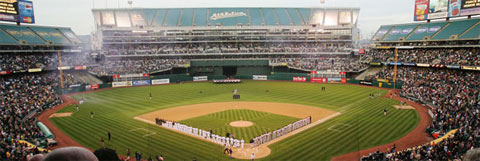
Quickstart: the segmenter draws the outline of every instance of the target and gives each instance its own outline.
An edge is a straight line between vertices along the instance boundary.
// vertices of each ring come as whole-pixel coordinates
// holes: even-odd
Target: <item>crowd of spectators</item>
[[[455,65],[480,66],[480,48],[461,48],[455,49],[451,48],[449,49],[421,49],[403,50],[399,50],[398,57],[397,56],[398,62],[423,63],[428,64],[451,65]],[[394,61],[395,54],[393,50],[372,50],[369,54],[375,62],[385,62]]]
[[[445,140],[435,145],[429,144],[398,152],[392,151],[382,152],[378,152],[364,158],[362,160],[384,160],[383,155],[388,160],[446,160],[461,159],[463,154],[469,150],[480,147],[480,82],[477,81],[480,77],[480,72],[443,69],[407,67],[398,68],[397,77],[403,84],[400,95],[410,99],[430,106],[433,114],[433,123],[425,130],[429,133],[436,134],[441,137],[451,130],[458,129],[456,133]],[[392,67],[387,67],[375,76],[375,78],[388,79],[392,79],[392,75],[393,71]]]
[[[107,55],[138,55],[161,54],[194,54],[217,53],[299,53],[338,52],[351,52],[347,49],[352,47],[347,45],[339,47],[327,47],[322,44],[314,43],[207,43],[180,43],[176,44],[147,45],[134,45],[128,46],[126,45],[103,47]]]
[[[26,156],[30,154],[36,154],[42,152],[35,148],[29,147],[25,144],[18,141],[21,140],[25,140],[35,145],[39,145],[45,141],[45,136],[36,124],[35,115],[51,107],[61,104],[62,102],[58,95],[56,94],[55,89],[58,85],[57,81],[58,75],[56,74],[15,74],[13,75],[0,77],[0,156],[0,160],[26,160]]]
[[[353,72],[357,72],[367,68],[369,65],[361,63],[356,58],[342,57],[309,57],[307,58],[278,58],[270,59],[270,62],[275,63],[286,63],[290,67],[304,70],[315,71],[338,71]]]
[[[54,69],[58,67],[58,58],[56,53],[41,53],[29,54],[20,53],[16,54],[0,54],[0,71],[21,71],[35,68],[50,69]],[[62,66],[67,66],[88,65],[94,63],[89,56],[83,53],[66,53],[62,55]]]
[[[104,61],[102,65],[94,66],[88,68],[89,71],[98,75],[110,75],[135,74],[154,73],[159,72],[170,69],[176,65],[180,65],[189,64],[189,60],[179,59],[166,59],[156,58],[143,57],[139,58],[134,58],[130,59],[128,58],[112,59]]]

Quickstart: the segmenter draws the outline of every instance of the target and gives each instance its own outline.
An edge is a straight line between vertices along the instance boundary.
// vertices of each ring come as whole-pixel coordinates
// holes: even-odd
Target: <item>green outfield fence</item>
[[[352,79],[347,79],[347,83],[351,84],[355,84],[392,89],[392,88],[401,89],[403,84],[402,82],[399,82],[394,85],[394,84],[390,82],[374,81],[368,81]],[[267,74],[268,80],[293,81],[293,77],[304,77],[307,79],[307,83],[310,79],[310,74],[306,73],[295,73],[277,72],[273,72],[268,75]],[[189,82],[193,81],[193,76],[187,73],[188,74],[159,75],[151,76],[149,80],[160,79],[170,79],[170,83],[185,82]],[[82,92],[87,91],[85,87],[87,85],[82,85],[82,86],[70,88],[63,88],[65,89],[58,88],[57,92],[61,94],[66,94]],[[205,75],[208,76],[208,80],[226,79],[226,76],[222,75]],[[233,78],[238,79],[243,79],[247,80],[249,79],[253,79],[253,75],[238,75]],[[113,83],[109,82],[110,83],[100,84],[98,89],[107,88],[111,88]]]

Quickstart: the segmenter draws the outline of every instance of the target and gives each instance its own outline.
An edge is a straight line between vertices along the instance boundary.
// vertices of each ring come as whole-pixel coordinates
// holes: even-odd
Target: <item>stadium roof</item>
[[[0,45],[26,45],[49,46],[73,46],[81,42],[76,35],[70,28],[58,27],[35,26],[31,25],[25,26],[20,26],[9,24],[0,24]]]
[[[461,40],[476,40],[480,39],[480,19],[465,19],[449,21],[442,21],[426,23],[412,23],[408,24],[386,25],[381,26],[374,36],[372,37],[372,41],[381,42],[408,42],[431,41]]]
[[[358,8],[157,8],[153,9],[139,8],[134,8],[130,9],[92,9],[97,27],[115,27],[119,28],[126,27],[195,27],[218,26],[310,26],[314,25],[321,26],[355,25],[357,21],[359,10]]]

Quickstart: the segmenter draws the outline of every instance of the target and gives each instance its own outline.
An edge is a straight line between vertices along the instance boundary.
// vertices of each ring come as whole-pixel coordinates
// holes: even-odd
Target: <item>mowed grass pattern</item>
[[[227,133],[234,134],[235,138],[239,139],[243,139],[247,142],[255,137],[260,135],[280,128],[296,121],[300,120],[300,118],[285,116],[263,112],[250,110],[228,110],[207,115],[180,121],[180,123],[188,125],[193,127],[202,129],[208,131],[211,129],[215,134],[223,136]],[[240,120],[253,122],[254,125],[247,127],[233,127],[228,124],[234,121],[238,121]]]
[[[328,160],[334,156],[392,142],[400,138],[415,128],[419,121],[419,116],[415,110],[396,110],[391,106],[400,102],[382,97],[371,99],[367,96],[371,93],[387,94],[385,90],[338,84],[319,84],[284,82],[256,81],[245,81],[239,84],[214,84],[210,82],[192,83],[116,89],[74,96],[77,100],[83,97],[86,101],[80,108],[80,112],[74,113],[71,117],[57,118],[51,118],[52,122],[76,141],[92,149],[100,148],[100,137],[105,137],[108,129],[112,134],[112,141],[106,142],[106,146],[116,149],[119,154],[124,155],[129,147],[133,152],[138,151],[143,152],[146,157],[150,155],[161,154],[168,160],[191,160],[195,157],[199,160],[233,160],[221,154],[222,146],[200,140],[135,120],[133,117],[146,113],[162,109],[185,105],[214,102],[253,101],[292,103],[308,105],[337,111],[342,113],[342,115],[274,144],[270,146],[272,154],[260,160]],[[237,88],[242,96],[241,100],[232,100],[231,92]],[[342,128],[340,132],[327,129],[338,124],[347,124],[351,126]],[[70,106],[58,112],[75,111],[74,106]],[[383,109],[388,109],[388,117],[383,116]],[[95,119],[90,119],[90,111],[95,112]],[[149,101],[148,96],[151,91],[154,99]],[[156,134],[144,137],[148,132],[153,132]],[[139,128],[145,129],[141,131],[130,131]],[[327,91],[321,91],[321,87],[326,87]]]

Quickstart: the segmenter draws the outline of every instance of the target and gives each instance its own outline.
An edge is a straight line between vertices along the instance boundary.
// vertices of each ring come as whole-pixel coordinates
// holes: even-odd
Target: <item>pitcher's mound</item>
[[[235,122],[230,122],[229,125],[233,127],[248,127],[253,125],[253,123],[249,121],[233,121]]]

